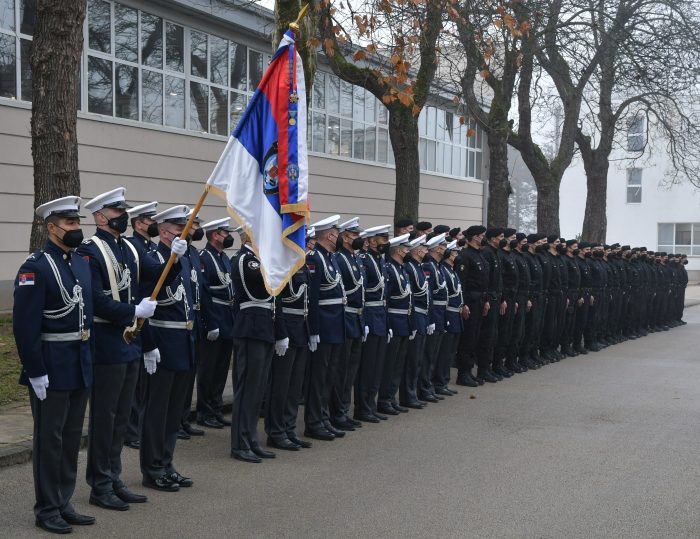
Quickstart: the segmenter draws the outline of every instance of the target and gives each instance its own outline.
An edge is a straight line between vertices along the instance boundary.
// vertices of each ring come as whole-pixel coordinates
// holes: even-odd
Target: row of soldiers
[[[129,510],[129,504],[146,502],[146,496],[132,492],[121,480],[121,444],[139,448],[144,487],[173,492],[193,485],[193,480],[177,472],[173,459],[177,439],[205,434],[190,423],[193,388],[197,387],[196,422],[210,429],[231,428],[231,456],[253,464],[277,456],[260,444],[257,419],[263,411],[267,447],[295,452],[312,445],[297,432],[298,407],[304,402],[304,437],[331,442],[363,426],[436,403],[458,392],[449,386],[451,366],[458,366],[457,385],[473,386],[495,382],[541,365],[681,323],[686,276],[682,257],[619,245],[607,246],[475,225],[464,230],[403,220],[387,225],[362,230],[356,217],[342,223],[337,215],[317,222],[308,236],[307,257],[279,295],[268,294],[264,274],[246,228],[232,228],[228,217],[194,225],[186,242],[179,239],[192,210],[182,205],[158,212],[156,202],[130,208],[120,187],[100,195],[85,204],[95,220],[96,235],[83,240],[78,197],[65,197],[37,207],[37,215],[46,222],[48,242],[21,265],[15,284],[14,331],[23,368],[21,383],[29,385],[34,421],[35,524],[55,533],[68,533],[73,525],[93,524],[96,519],[77,513],[71,503],[77,471],[77,455],[87,400],[90,404],[87,474],[91,504],[114,510]],[[223,416],[223,393],[232,359],[234,399],[230,421]],[[149,299],[172,254],[175,260],[155,301]],[[136,341],[123,339],[124,329],[135,330],[138,319],[148,319]],[[242,245],[231,259],[225,251],[233,245],[237,231]],[[131,218],[132,238],[123,237]],[[203,250],[191,245],[207,237]]]

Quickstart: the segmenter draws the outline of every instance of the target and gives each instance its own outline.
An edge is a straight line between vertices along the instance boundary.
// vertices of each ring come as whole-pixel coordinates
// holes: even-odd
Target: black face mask
[[[389,244],[387,243],[386,243],[378,246],[377,250],[380,254],[384,254],[388,252],[389,248]]]
[[[222,243],[224,249],[227,249],[233,246],[234,242],[234,240],[233,236],[229,235],[224,238]],[[201,229],[197,231],[199,232]],[[195,239],[194,236],[193,239]]]
[[[481,243],[482,248],[483,246],[487,246],[488,245],[488,241],[485,237],[483,239],[482,237]]]
[[[148,226],[147,231],[147,235],[152,238],[158,236],[159,234],[158,225],[157,223],[153,223]]]
[[[508,240],[504,239],[503,239],[499,241],[499,248],[503,248],[507,246],[508,244]]]
[[[688,260],[683,260],[682,263],[683,265],[687,265],[688,264]]]
[[[357,237],[359,238],[354,239],[352,243],[352,249],[355,250],[361,250],[364,244],[364,240],[365,239]]]
[[[565,254],[566,252],[566,245],[558,244],[556,246],[556,251],[561,254]]]
[[[81,244],[84,239],[82,229],[72,230],[67,231],[61,227],[57,227],[64,231],[64,234],[61,240],[67,247],[72,248],[77,248]]]
[[[126,212],[118,217],[114,218],[108,220],[107,226],[122,235],[127,229],[129,216]]]
[[[204,236],[204,229],[201,228],[196,230],[192,233],[192,241],[200,241]]]
[[[518,240],[511,240],[509,244],[511,249],[516,249],[519,243]]]
[[[592,257],[591,256],[591,253],[590,252],[586,252],[585,254],[584,252],[584,256],[588,258]]]
[[[572,253],[574,256],[578,256],[580,253],[580,249],[574,249],[572,252]]]
[[[543,252],[547,248],[547,244],[543,244],[535,247],[535,251],[538,252]]]
[[[604,256],[604,252],[602,251],[595,251],[592,253],[594,257],[598,258],[602,258]]]
[[[343,246],[343,240],[340,235],[337,238],[335,243],[336,247],[336,251],[340,250]]]

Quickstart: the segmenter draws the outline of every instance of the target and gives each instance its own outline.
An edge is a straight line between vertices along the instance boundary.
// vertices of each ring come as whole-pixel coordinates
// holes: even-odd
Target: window
[[[32,101],[32,82],[31,65],[32,35],[36,14],[36,0],[0,0],[0,98],[15,100]]]
[[[631,152],[639,152],[643,151],[646,145],[646,140],[645,117],[641,115],[638,115],[628,121],[627,144],[627,150]]]
[[[627,204],[638,204],[642,202],[642,169],[636,168],[627,169]]]
[[[664,252],[685,254],[691,256],[700,256],[700,223],[658,223],[658,250]]]

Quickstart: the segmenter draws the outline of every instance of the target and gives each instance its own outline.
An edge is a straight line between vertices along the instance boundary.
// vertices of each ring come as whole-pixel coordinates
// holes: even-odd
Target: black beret
[[[635,248],[637,247],[630,249],[632,253],[636,253],[639,252],[639,248]],[[622,248],[623,252],[625,250],[624,247]]]
[[[552,234],[547,236],[546,235],[547,241],[548,243],[552,243],[558,239],[559,239],[559,235],[557,234]]]
[[[666,257],[667,255],[667,253],[665,252],[658,252],[657,251],[656,256],[662,257]]]
[[[610,250],[611,248],[611,246],[607,244],[604,244],[604,250]]]
[[[421,222],[420,222],[414,227],[418,230],[424,231],[432,228],[432,223],[425,221]]]
[[[489,239],[493,237],[498,236],[504,233],[504,229],[500,227],[491,227],[493,228],[488,228],[486,231],[486,238],[490,238]]]
[[[590,243],[589,242],[581,241],[578,244],[579,248],[582,249],[590,247]]]
[[[438,225],[434,227],[433,232],[437,234],[448,233],[450,229],[449,226],[445,225]]]
[[[466,236],[470,238],[477,235],[482,234],[486,231],[485,227],[481,225],[472,225],[466,229]]]
[[[565,242],[567,246],[570,246],[579,242],[575,239],[568,239],[570,240],[566,240],[566,242]]]
[[[506,228],[505,227],[504,232],[505,237],[509,237],[515,234],[516,234],[517,230],[513,228]]]
[[[645,247],[639,247],[639,250],[642,251],[647,251],[647,248]]]
[[[620,249],[622,251],[627,251],[631,250],[631,246],[627,245],[623,245],[625,246],[621,246]]]
[[[519,232],[520,233],[516,233],[516,240],[519,242],[528,237],[527,236],[525,233]]]
[[[611,248],[616,249],[621,247],[621,244],[619,243],[615,243],[611,245]]]
[[[407,227],[413,225],[413,221],[410,219],[400,219],[395,222],[394,227],[397,228],[402,228]]]
[[[458,227],[450,230],[449,231],[449,236],[450,236],[454,238],[460,233],[461,229]]]
[[[561,243],[566,243],[566,239],[562,237],[559,238],[560,242]]]
[[[536,233],[534,233],[527,235],[527,237],[528,243],[533,244],[540,240],[541,238],[540,234]]]

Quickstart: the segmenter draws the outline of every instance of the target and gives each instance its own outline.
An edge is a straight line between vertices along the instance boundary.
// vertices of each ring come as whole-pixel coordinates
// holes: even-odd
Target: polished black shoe
[[[335,430],[346,431],[350,432],[355,431],[355,426],[346,421],[332,421],[331,424]]]
[[[267,441],[267,446],[281,450],[292,451],[299,451],[302,447],[292,442],[287,438],[275,440],[268,438]]]
[[[316,430],[307,430],[304,432],[304,436],[314,439],[325,441],[332,441],[337,437],[325,428],[321,428]]]
[[[346,422],[352,426],[357,429],[362,427],[362,422],[358,421],[355,420],[350,418],[346,418]]]
[[[177,433],[177,438],[181,440],[187,440],[191,439],[191,437],[181,426]]]
[[[313,444],[310,442],[299,438],[297,437],[291,436],[287,438],[293,443],[297,445],[302,448],[311,448]]]
[[[449,391],[452,395],[456,395],[460,393],[456,390],[449,387],[446,387],[447,391]]]
[[[206,417],[208,418],[198,419],[196,424],[210,428],[217,429],[223,429],[224,424],[220,423],[216,418],[210,417]]]
[[[221,415],[216,415],[218,416],[215,416],[216,421],[217,421],[222,425],[226,427],[230,427],[231,426],[231,422],[232,421],[228,420]]]
[[[491,383],[495,383],[499,381],[499,380],[488,371],[484,371],[479,373],[478,376],[486,382]]]
[[[578,346],[573,348],[573,350],[577,352],[580,355],[586,355],[588,354],[588,350],[582,346]]]
[[[417,402],[405,403],[403,405],[404,407],[412,409],[420,410],[424,408],[425,406],[416,401]]]
[[[61,513],[61,517],[62,517],[64,521],[71,525],[76,525],[80,526],[93,525],[96,521],[95,517],[79,514],[74,511],[70,512]]]
[[[497,367],[492,371],[497,377],[499,376],[503,378],[508,378],[512,377],[512,373],[509,373],[511,372],[506,370],[502,367]]]
[[[479,385],[477,381],[471,377],[463,376],[458,376],[456,382],[457,385],[469,387],[478,387]]]
[[[126,447],[137,450],[141,449],[140,448],[140,441],[138,440],[131,440],[127,441],[125,440],[123,445]]]
[[[191,436],[202,436],[205,434],[205,430],[199,429],[193,426],[189,423],[183,423],[182,428],[185,432]]]
[[[432,392],[432,396],[439,401],[445,400],[445,397],[440,394],[434,392],[433,394]]]
[[[422,396],[421,397],[421,401],[422,400],[429,403],[436,403],[440,401],[434,396],[432,395],[424,395]]]
[[[166,492],[176,492],[180,490],[180,485],[174,482],[166,475],[163,475],[155,479],[147,478],[143,478],[142,485],[149,488]]]
[[[129,504],[120,499],[114,492],[110,491],[105,493],[99,494],[91,492],[89,499],[90,504],[101,507],[105,509],[120,511],[125,511],[129,509]]]
[[[395,402],[391,402],[393,409],[400,413],[408,413],[408,408],[401,405]]]
[[[344,431],[337,429],[331,424],[330,423],[325,425],[326,430],[327,430],[337,438],[342,438],[344,437],[346,433]]]
[[[34,521],[36,526],[45,530],[51,533],[60,534],[67,534],[73,531],[72,527],[59,515],[42,520],[38,518]]]
[[[392,406],[383,404],[378,406],[377,411],[379,413],[388,415],[395,416],[399,414],[399,412],[395,410]]]
[[[133,493],[126,487],[124,487],[114,491],[118,498],[127,503],[143,503],[147,502],[147,496]]]
[[[379,418],[377,418],[371,415],[356,415],[355,414],[354,419],[363,422],[374,423],[378,423],[380,422]]]
[[[388,420],[388,417],[377,412],[373,412],[373,416],[382,421],[384,421]]]
[[[489,369],[488,372],[491,376],[491,377],[495,378],[499,381],[501,381],[505,378],[499,374],[495,372],[491,369]]]
[[[181,475],[178,471],[174,471],[167,476],[172,482],[177,484],[181,487],[186,488],[193,486],[193,481],[191,478]]]
[[[453,393],[447,389],[445,388],[436,388],[435,392],[437,395],[448,396],[453,396]]]
[[[258,457],[264,459],[272,459],[276,458],[276,454],[274,452],[266,450],[259,444],[251,445],[251,451]]]
[[[254,454],[251,450],[231,450],[231,456],[235,459],[243,462],[252,463],[260,463],[263,461],[259,457]]]

